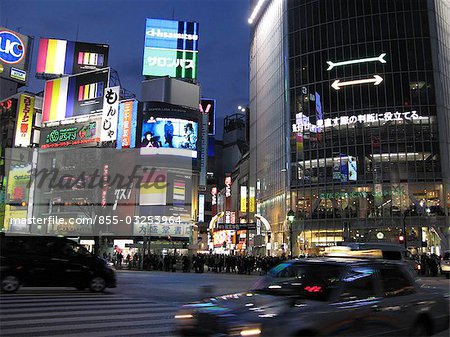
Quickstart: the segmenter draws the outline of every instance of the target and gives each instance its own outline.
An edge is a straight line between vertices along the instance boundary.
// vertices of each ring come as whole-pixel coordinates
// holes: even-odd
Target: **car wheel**
[[[18,277],[13,275],[6,275],[1,281],[1,291],[5,293],[13,293],[17,291],[20,287],[20,281]]]
[[[430,330],[428,325],[426,321],[420,320],[421,321],[417,321],[413,326],[410,331],[409,336],[429,336],[431,335],[429,330]]]
[[[96,276],[92,278],[89,285],[90,290],[94,292],[102,292],[105,290],[106,286],[106,282],[104,278],[99,276]]]

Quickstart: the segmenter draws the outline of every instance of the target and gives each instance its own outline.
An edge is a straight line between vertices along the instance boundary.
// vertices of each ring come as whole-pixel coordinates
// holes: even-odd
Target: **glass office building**
[[[271,222],[274,240],[281,252],[292,244],[294,254],[304,251],[312,251],[342,242],[399,242],[411,248],[439,253],[448,247],[450,194],[450,0],[273,0],[263,2],[258,13],[253,14],[251,56],[251,179],[260,186],[258,202],[259,212]],[[289,208],[297,215],[292,224],[285,220]]]

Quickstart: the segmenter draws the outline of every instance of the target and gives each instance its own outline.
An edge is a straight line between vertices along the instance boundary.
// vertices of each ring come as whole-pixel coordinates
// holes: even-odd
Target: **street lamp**
[[[287,214],[287,218],[290,224],[289,231],[290,229],[290,258],[294,257],[293,256],[293,223],[295,216],[295,212],[291,210],[289,210]]]

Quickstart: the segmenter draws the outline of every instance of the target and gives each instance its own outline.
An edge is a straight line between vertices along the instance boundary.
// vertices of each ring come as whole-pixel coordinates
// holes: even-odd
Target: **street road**
[[[207,273],[203,274],[181,273],[118,271],[118,288],[109,289],[103,294],[98,294],[66,288],[21,288],[18,293],[9,295],[2,294],[0,298],[0,333],[1,337],[16,336],[81,336],[85,337],[96,336],[173,336],[173,315],[181,304],[213,295],[248,290],[258,276]],[[447,289],[450,284],[448,280],[440,278],[424,278],[418,281],[422,284]],[[448,332],[439,334],[439,336],[448,336]]]

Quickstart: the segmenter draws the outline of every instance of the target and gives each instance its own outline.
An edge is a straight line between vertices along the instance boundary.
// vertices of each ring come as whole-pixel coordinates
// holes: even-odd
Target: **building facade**
[[[264,2],[252,16],[252,40],[250,58],[250,108],[253,112],[251,121],[250,180],[258,189],[258,211],[272,223],[273,252],[281,253],[292,245],[294,254],[344,242],[398,242],[412,249],[439,253],[448,247],[450,192],[450,112],[449,68],[450,0],[389,1],[381,0],[341,0],[331,2],[323,0],[273,0]],[[295,212],[295,220],[291,223],[285,220],[289,209]]]

